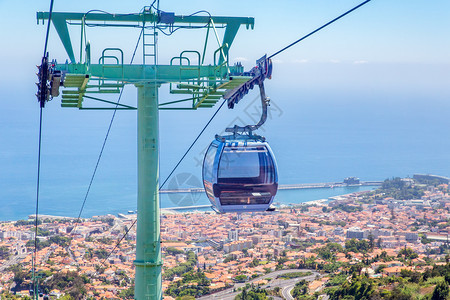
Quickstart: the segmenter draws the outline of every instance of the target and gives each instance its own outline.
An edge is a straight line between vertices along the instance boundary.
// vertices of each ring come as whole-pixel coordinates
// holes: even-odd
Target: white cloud
[[[310,61],[306,59],[296,59],[292,61],[294,62],[292,63],[307,63]]]
[[[244,57],[237,57],[232,60],[235,62],[246,62],[250,60]]]
[[[366,64],[369,62],[365,60],[357,60],[359,61],[354,61],[353,64]]]

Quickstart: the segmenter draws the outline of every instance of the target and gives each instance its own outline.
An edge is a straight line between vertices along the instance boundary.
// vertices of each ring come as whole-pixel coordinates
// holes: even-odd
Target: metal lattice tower
[[[62,89],[61,106],[82,109],[138,109],[138,179],[136,260],[135,299],[162,299],[161,274],[162,260],[161,255],[159,189],[159,109],[193,109],[213,107],[226,93],[236,89],[252,79],[251,75],[244,76],[242,65],[228,66],[228,52],[241,25],[252,29],[254,25],[254,18],[202,16],[180,16],[146,7],[140,13],[130,14],[106,14],[93,11],[88,13],[73,13],[53,12],[51,20],[61,40],[69,59],[65,64],[52,63],[52,71],[60,74]],[[98,63],[91,62],[91,48],[89,43],[82,38],[88,23],[100,23],[106,27],[139,27],[142,31],[142,64],[123,64],[123,50],[117,48],[107,48],[103,50]],[[187,50],[181,52],[179,56],[172,58],[169,65],[159,65],[157,59],[157,28],[198,28],[201,24],[207,32],[203,52]],[[138,90],[137,106],[132,106],[118,103],[100,98],[102,95],[116,93],[126,84],[134,84]],[[80,59],[76,61],[68,25],[81,26]],[[158,88],[163,84],[170,84],[170,93],[188,98],[164,103],[158,102]],[[204,65],[209,33],[214,34],[218,47],[214,54],[214,64]],[[37,21],[49,20],[49,13],[37,12]],[[217,32],[218,26],[226,30],[221,40]],[[58,88],[51,90],[52,97],[58,95]],[[196,57],[197,64],[189,57]]]

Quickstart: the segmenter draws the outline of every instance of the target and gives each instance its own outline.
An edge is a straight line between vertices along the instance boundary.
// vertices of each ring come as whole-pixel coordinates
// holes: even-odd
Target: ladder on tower
[[[145,23],[142,29],[143,57],[143,64],[146,65],[156,65],[157,63],[157,45],[158,33],[155,26],[152,26],[152,28],[146,28]]]

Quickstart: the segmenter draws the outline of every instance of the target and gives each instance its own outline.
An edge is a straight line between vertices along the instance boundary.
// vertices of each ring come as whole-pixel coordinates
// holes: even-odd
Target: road
[[[289,294],[284,295],[290,291],[285,291],[293,288],[297,282],[304,279],[305,280],[310,281],[314,280],[316,277],[321,275],[317,272],[306,269],[290,269],[288,270],[281,270],[270,273],[259,277],[244,283],[237,283],[231,288],[209,295],[197,298],[203,300],[219,299],[228,300],[232,300],[241,292],[233,292],[233,290],[255,282],[261,280],[266,279],[270,280],[268,284],[260,287],[273,289],[275,287],[281,287],[283,295],[286,299],[293,299]],[[286,279],[275,279],[279,275],[288,273],[292,273],[295,272],[310,272],[313,274],[308,276],[297,278],[285,280]]]
[[[71,249],[70,250],[70,246],[69,245],[66,249],[66,250],[70,257],[73,262],[77,265],[78,265],[77,261]]]
[[[13,265],[18,264],[28,255],[26,254],[19,254],[21,255],[16,255],[12,257],[7,261],[4,262],[0,267],[0,272],[2,272],[8,268]]]
[[[284,299],[291,300],[295,300],[294,297],[292,297],[291,293],[294,288],[295,284],[291,285],[289,285],[282,288],[282,297],[283,295]]]

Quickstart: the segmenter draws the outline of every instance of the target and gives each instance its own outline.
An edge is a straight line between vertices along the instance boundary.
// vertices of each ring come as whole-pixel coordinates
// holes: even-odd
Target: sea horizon
[[[377,186],[352,185],[353,186],[326,187],[293,189],[284,189],[278,190],[277,195],[274,200],[275,205],[288,205],[297,204],[326,199],[332,197],[350,194],[356,192],[374,190]],[[171,207],[208,205],[211,204],[204,193],[193,192],[195,193],[160,193],[160,199],[161,209],[169,211]],[[136,211],[136,204],[127,206],[119,205],[113,208],[108,208],[102,205],[92,206],[87,206],[83,211],[82,218],[91,218],[96,216],[100,216],[126,214],[130,211]],[[50,208],[45,206],[39,210],[38,215],[53,216],[68,218],[77,218],[80,210],[79,206],[75,212],[74,208],[70,208],[63,206]],[[29,219],[35,215],[35,211],[26,215],[17,210],[14,215],[9,214],[9,218],[5,218],[4,212],[0,212],[0,222],[5,222]],[[186,209],[179,212],[184,212],[197,210],[202,211],[214,211],[211,209]]]

